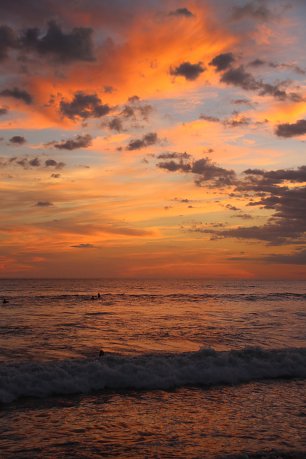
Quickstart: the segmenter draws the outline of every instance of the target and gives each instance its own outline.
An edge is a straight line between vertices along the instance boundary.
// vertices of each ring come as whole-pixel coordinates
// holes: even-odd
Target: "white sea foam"
[[[174,354],[159,354],[130,357],[114,355],[105,355],[101,360],[70,360],[42,363],[25,363],[17,365],[1,365],[0,370],[0,403],[9,403],[21,397],[46,397],[52,395],[87,393],[104,389],[117,390],[143,390],[166,389],[180,387],[188,385],[205,386],[224,384],[238,384],[255,380],[275,378],[306,378],[306,348],[275,350],[251,349],[217,352],[211,349],[203,349],[197,352]]]

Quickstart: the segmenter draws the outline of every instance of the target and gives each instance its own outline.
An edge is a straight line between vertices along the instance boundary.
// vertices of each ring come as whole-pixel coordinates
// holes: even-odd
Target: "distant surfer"
[[[5,298],[3,300],[3,304],[5,304],[9,303],[9,300]]]
[[[97,296],[98,299],[102,298],[101,297],[100,293],[98,293]]]
[[[99,359],[105,355],[105,352],[101,349],[100,348],[99,355]]]

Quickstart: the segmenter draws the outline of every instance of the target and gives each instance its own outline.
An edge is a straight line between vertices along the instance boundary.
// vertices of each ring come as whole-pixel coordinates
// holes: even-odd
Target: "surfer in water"
[[[99,359],[105,355],[105,351],[104,353],[103,349],[100,349],[99,354]]]

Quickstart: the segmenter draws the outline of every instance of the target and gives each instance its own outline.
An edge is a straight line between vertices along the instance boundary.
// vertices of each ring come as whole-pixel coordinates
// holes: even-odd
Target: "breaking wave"
[[[255,348],[217,352],[211,349],[205,349],[195,352],[176,354],[154,354],[130,357],[110,354],[99,360],[68,360],[43,363],[29,362],[16,365],[12,364],[0,365],[0,403],[9,403],[21,397],[44,397],[55,395],[88,393],[105,389],[112,390],[147,390],[176,388],[189,385],[198,386],[210,386],[224,384],[234,385],[261,379],[282,378],[306,378],[306,348],[277,350],[266,350]]]

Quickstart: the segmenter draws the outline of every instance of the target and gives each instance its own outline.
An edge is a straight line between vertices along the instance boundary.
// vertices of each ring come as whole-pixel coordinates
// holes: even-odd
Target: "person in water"
[[[9,303],[9,299],[8,301],[5,297],[3,300],[3,304],[5,304]]]
[[[91,298],[93,300],[102,298],[101,297],[100,292],[99,294],[98,292],[97,296],[92,295]]]
[[[99,354],[99,358],[103,357],[105,353],[102,349],[100,349]]]

